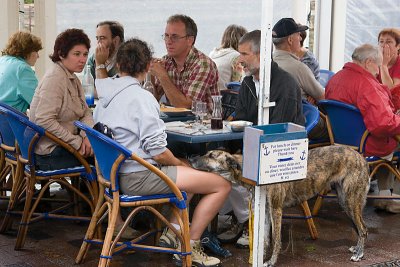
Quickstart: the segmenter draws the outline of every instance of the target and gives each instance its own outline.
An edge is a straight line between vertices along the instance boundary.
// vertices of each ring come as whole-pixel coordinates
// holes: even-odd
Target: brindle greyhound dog
[[[267,185],[267,196],[266,237],[266,248],[269,243],[269,233],[272,226],[272,256],[263,266],[275,266],[281,247],[281,232],[282,212],[283,208],[295,206],[313,197],[320,192],[334,184],[337,192],[340,205],[351,219],[355,227],[358,234],[358,241],[356,246],[350,247],[351,257],[351,261],[360,261],[364,254],[364,245],[367,235],[367,230],[362,216],[362,212],[366,202],[366,198],[369,188],[369,172],[368,165],[364,158],[359,153],[352,149],[344,146],[336,145],[316,148],[309,151],[307,177],[303,180]],[[191,159],[192,166],[195,168],[209,171],[217,173],[232,181],[247,186],[241,182],[242,175],[242,155],[237,154],[233,155],[227,152],[219,150],[213,150],[201,157]]]

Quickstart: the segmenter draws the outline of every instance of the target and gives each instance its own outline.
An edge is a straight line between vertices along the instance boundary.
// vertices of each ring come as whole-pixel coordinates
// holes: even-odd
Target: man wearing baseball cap
[[[272,40],[276,50],[273,53],[273,60],[283,69],[293,76],[301,88],[303,98],[314,104],[318,101],[324,99],[324,89],[315,78],[311,70],[303,63],[299,59],[296,55],[296,52],[300,50],[301,46],[300,42],[301,40],[300,32],[308,29],[308,27],[303,25],[299,25],[291,18],[282,18],[274,25],[272,35]],[[320,118],[320,120],[310,133],[308,138],[315,139],[322,139],[329,138],[324,120]]]

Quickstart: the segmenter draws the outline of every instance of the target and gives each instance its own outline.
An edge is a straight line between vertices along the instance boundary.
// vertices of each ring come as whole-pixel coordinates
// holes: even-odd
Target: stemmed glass
[[[193,128],[197,130],[199,130],[203,129],[203,119],[206,114],[207,116],[207,107],[206,103],[199,101],[192,101],[192,106],[191,110],[194,115],[195,113],[196,120],[195,118],[195,123],[193,124]]]
[[[198,114],[197,104],[198,102],[193,100],[192,103],[191,110],[192,112],[195,116],[195,120],[193,124],[193,128],[198,129],[199,125],[200,125],[199,122],[198,117],[199,119],[199,112]]]
[[[197,102],[196,107],[197,111],[200,121],[200,125],[203,125],[203,120],[205,116],[207,116],[208,111],[207,110],[207,104],[204,102]]]

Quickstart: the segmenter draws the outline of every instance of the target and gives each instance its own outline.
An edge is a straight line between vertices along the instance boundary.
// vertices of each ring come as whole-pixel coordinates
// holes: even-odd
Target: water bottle
[[[151,74],[149,73],[147,73],[146,76],[143,86],[143,88],[153,94],[154,94],[154,87],[151,81]]]
[[[87,105],[90,107],[94,105],[94,79],[91,73],[91,70],[90,65],[87,65],[86,68],[82,81],[82,85],[84,92]]]

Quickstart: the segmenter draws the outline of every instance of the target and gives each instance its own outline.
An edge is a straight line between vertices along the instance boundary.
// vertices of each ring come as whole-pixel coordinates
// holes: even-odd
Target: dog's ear
[[[233,156],[229,155],[226,159],[226,161],[228,165],[229,169],[240,170],[241,170],[241,166],[240,165],[237,161]]]
[[[240,181],[242,174],[241,166],[239,162],[236,159],[236,158],[231,155],[228,157],[227,157],[226,161],[228,165],[229,169],[232,173],[235,178],[236,181]]]

